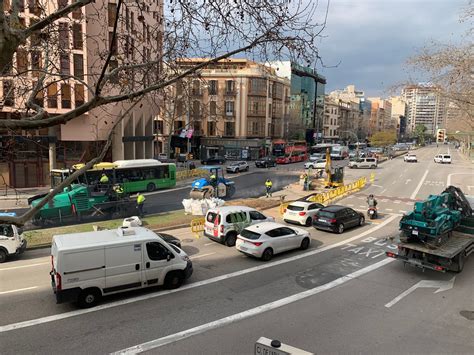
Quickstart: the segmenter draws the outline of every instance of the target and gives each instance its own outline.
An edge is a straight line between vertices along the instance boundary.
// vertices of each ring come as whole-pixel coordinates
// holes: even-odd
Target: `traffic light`
[[[445,129],[439,129],[437,130],[436,141],[440,143],[444,143],[446,138]]]

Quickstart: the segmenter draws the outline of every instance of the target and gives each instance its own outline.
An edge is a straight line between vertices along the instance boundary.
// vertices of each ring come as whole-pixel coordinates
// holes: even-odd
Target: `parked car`
[[[249,256],[260,258],[264,261],[269,261],[276,254],[290,250],[295,249],[307,250],[310,245],[310,236],[307,231],[297,228],[290,228],[281,224],[272,222],[264,222],[244,228],[237,237],[236,248],[237,250]]]
[[[8,257],[21,254],[25,251],[27,244],[27,240],[23,237],[21,228],[17,228],[15,225],[9,224],[0,224],[0,264],[6,261]],[[7,213],[0,213],[0,215],[5,216],[16,216],[16,213]]]
[[[365,220],[364,214],[360,212],[356,211],[351,208],[343,206],[337,205],[331,205],[320,209],[317,213],[313,222],[313,226],[318,229],[335,232],[341,234],[347,229],[356,226],[360,226],[364,224]]]
[[[326,160],[324,159],[320,159],[316,161],[312,161],[305,163],[304,167],[307,169],[311,168],[314,169],[325,169],[326,165]]]
[[[309,158],[310,162],[312,162],[323,159],[325,158],[325,154],[321,153],[314,153],[312,154],[311,154]]]
[[[319,209],[325,207],[321,204],[312,202],[304,201],[296,201],[289,204],[286,208],[283,215],[283,220],[288,223],[296,223],[307,226],[311,226],[314,219]]]
[[[436,163],[447,164],[451,164],[451,156],[448,154],[439,154],[434,157],[434,162]]]
[[[275,167],[276,165],[276,160],[274,157],[270,156],[267,156],[255,161],[255,166],[261,168]]]
[[[236,239],[239,232],[243,229],[253,224],[270,221],[274,221],[274,217],[268,217],[255,209],[245,206],[224,206],[210,209],[209,209],[205,216],[204,235],[210,239],[226,245],[230,247],[235,245]]]
[[[417,160],[417,156],[416,155],[412,153],[409,153],[404,156],[404,161],[407,162],[415,162],[416,164]]]
[[[224,157],[215,156],[213,157],[209,157],[205,159],[201,160],[201,164],[204,165],[220,164],[224,164],[226,160],[225,159]]]
[[[243,161],[238,161],[232,163],[226,167],[226,171],[231,173],[235,173],[243,171],[247,171],[249,170],[249,166],[247,162]]]
[[[150,230],[140,227],[121,227],[117,229],[60,235],[54,235],[51,248],[51,280],[57,303],[76,301],[81,307],[91,307],[97,304],[103,296],[148,287],[164,285],[171,289],[179,287],[193,272],[192,262],[184,251],[163,241],[159,236]]]
[[[360,159],[356,159],[349,162],[349,167],[352,168],[370,168],[374,169],[377,168],[377,159],[375,158],[358,158]]]

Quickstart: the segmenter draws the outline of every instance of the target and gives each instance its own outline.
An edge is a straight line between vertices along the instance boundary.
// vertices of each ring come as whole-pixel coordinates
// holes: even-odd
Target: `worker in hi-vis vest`
[[[143,217],[144,213],[144,209],[143,211],[145,200],[146,200],[145,196],[138,192],[136,201],[137,203],[137,208],[139,212],[139,216],[142,217]]]

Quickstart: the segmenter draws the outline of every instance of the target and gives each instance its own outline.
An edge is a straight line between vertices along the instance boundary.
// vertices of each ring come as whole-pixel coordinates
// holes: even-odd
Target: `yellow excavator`
[[[344,173],[344,167],[342,166],[337,166],[339,167],[333,166],[333,165],[330,154],[330,149],[329,147],[326,151],[326,162],[325,171],[327,175],[327,178],[325,182],[325,187],[328,188],[332,188],[342,186],[344,185],[343,181]]]

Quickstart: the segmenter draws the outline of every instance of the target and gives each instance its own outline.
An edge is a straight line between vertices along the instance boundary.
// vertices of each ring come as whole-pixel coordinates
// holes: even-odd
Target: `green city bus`
[[[94,167],[79,177],[77,183],[83,183],[89,185],[98,185],[102,174],[105,173],[108,177],[111,184],[122,184],[125,193],[132,193],[146,191],[150,192],[159,189],[171,188],[176,186],[176,165],[171,163],[162,163],[153,159],[138,159],[136,160],[121,160],[110,163],[101,163],[94,165]],[[51,172],[51,187],[54,188],[72,173],[85,165],[83,164],[77,164],[71,169],[53,169]]]

